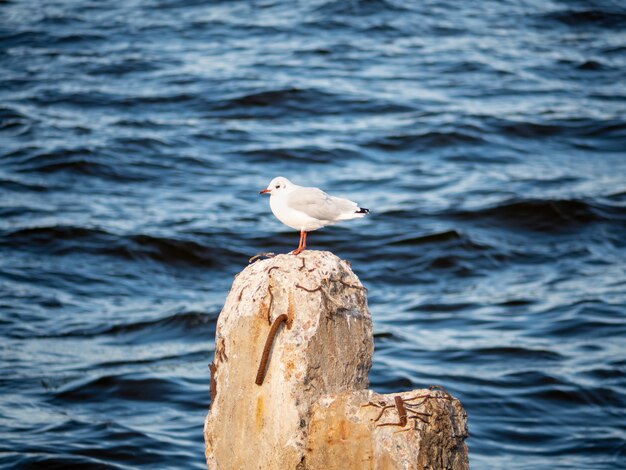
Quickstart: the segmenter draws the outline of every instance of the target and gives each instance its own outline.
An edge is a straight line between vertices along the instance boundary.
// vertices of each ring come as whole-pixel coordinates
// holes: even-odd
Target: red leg
[[[306,247],[306,234],[308,233],[303,230],[301,230],[300,235],[300,240],[298,248],[294,251],[293,250],[292,254],[297,255],[303,251]]]

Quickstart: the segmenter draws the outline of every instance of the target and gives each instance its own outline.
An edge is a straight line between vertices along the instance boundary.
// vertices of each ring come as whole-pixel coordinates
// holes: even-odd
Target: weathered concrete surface
[[[328,252],[305,251],[299,255],[282,255],[250,265],[237,276],[218,320],[214,361],[211,367],[211,409],[205,422],[206,459],[210,470],[287,469],[301,470],[334,469],[437,469],[464,470],[468,468],[466,416],[460,403],[441,390],[418,390],[382,395],[366,390],[373,351],[372,324],[364,289],[347,262]],[[255,381],[271,323],[285,313],[288,320],[279,327],[270,349],[266,375],[260,387]],[[379,426],[387,423],[400,423],[395,425]]]
[[[312,404],[323,394],[366,389],[373,350],[372,324],[364,289],[348,264],[329,252],[305,251],[298,256],[282,255],[252,264],[237,276],[218,320],[216,336],[216,349],[212,376],[214,399],[205,423],[206,458],[210,469],[288,469],[303,468],[306,434]],[[288,314],[288,321],[279,329],[274,341],[264,382],[260,387],[254,382],[271,320],[284,313]]]
[[[370,470],[404,469],[408,470],[437,469],[464,470],[469,468],[467,448],[464,441],[467,436],[466,414],[459,401],[440,391],[424,389],[385,395],[381,395],[368,390],[352,391],[321,397],[313,406],[307,431],[306,468],[315,469]],[[379,404],[394,405],[395,396],[400,396],[406,404],[407,422],[403,425],[399,425],[400,417],[395,406],[383,410]],[[413,411],[424,413],[417,419]],[[370,402],[379,405],[371,407]]]

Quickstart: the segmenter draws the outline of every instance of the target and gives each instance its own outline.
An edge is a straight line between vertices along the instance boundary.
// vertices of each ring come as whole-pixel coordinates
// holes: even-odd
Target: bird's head
[[[269,194],[271,195],[278,194],[287,190],[292,184],[288,179],[280,176],[274,178],[269,184],[267,188],[260,191],[260,194]]]

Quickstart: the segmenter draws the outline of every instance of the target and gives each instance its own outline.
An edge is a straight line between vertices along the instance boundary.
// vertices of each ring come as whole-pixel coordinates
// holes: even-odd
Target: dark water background
[[[368,289],[377,337],[371,386],[382,393],[440,383],[461,399],[469,413],[471,466],[475,469],[626,468],[626,7],[622,1],[510,1],[290,0],[228,1],[127,0],[118,1],[1,1],[0,6],[0,467],[5,468],[204,468],[202,425],[209,403],[209,373],[216,319],[234,276],[255,252],[293,250],[299,236],[275,220],[258,192],[276,174],[353,199],[373,211],[367,218],[315,232],[308,238],[312,248],[327,249],[348,260]]]

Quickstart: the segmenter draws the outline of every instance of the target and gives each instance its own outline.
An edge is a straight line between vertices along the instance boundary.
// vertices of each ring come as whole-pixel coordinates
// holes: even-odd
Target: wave
[[[429,259],[436,264],[456,264],[455,260],[459,260],[468,257],[484,255],[488,258],[493,259],[498,256],[495,247],[482,243],[477,242],[468,235],[455,230],[447,230],[447,231],[431,233],[423,235],[392,240],[385,242],[385,246],[394,247],[408,247],[432,244],[437,246],[429,250],[429,255],[424,258]],[[478,260],[472,258],[473,262]],[[398,249],[391,249],[398,252]],[[404,256],[403,251],[400,255]]]
[[[570,127],[569,127],[563,123],[541,123],[524,121],[522,122],[504,121],[504,120],[495,125],[498,129],[499,133],[514,137],[536,138],[543,137],[549,137],[563,134],[567,132]]]
[[[613,335],[622,335],[626,334],[626,327],[623,326],[623,323],[617,323],[610,321],[583,319],[575,318],[577,319],[569,319],[558,321],[539,330],[542,335],[549,335],[556,338],[569,337],[582,337],[589,340],[593,338],[600,339]]]
[[[595,60],[584,60],[586,61],[579,62],[576,66],[577,69],[585,71],[594,71],[607,70],[611,67],[602,62]]]
[[[375,139],[365,143],[366,147],[367,146],[389,151],[416,150],[446,147],[448,146],[469,145],[475,145],[485,143],[484,138],[458,130],[454,131],[432,131],[419,134],[400,134],[390,135]]]
[[[19,192],[27,191],[38,192],[45,192],[50,190],[51,188],[47,186],[19,180],[15,178],[8,179],[0,177],[0,188],[14,191]]]
[[[591,27],[614,28],[626,28],[626,14],[623,9],[613,9],[607,6],[607,8],[601,9],[570,9],[554,11],[541,16],[549,20],[555,21],[568,26],[577,27]]]
[[[142,333],[142,338],[144,338],[144,333],[152,337],[157,336],[164,332],[172,336],[172,331],[185,332],[192,332],[202,328],[202,335],[205,336],[207,330],[203,328],[206,324],[214,327],[217,318],[217,314],[211,314],[204,312],[188,311],[186,312],[181,312],[161,318],[139,322],[110,325],[95,330],[79,330],[66,333],[64,336],[89,336],[112,335],[122,335],[132,333]]]
[[[58,105],[85,108],[102,108],[108,111],[113,107],[126,109],[131,108],[137,108],[142,106],[161,107],[165,105],[186,106],[196,106],[200,109],[208,106],[202,95],[189,93],[172,93],[132,95],[99,90],[71,91],[64,91],[57,89],[41,89],[27,99],[34,104],[44,106]]]
[[[545,387],[541,387],[537,390],[523,392],[519,394],[523,398],[528,399],[546,401],[555,406],[588,405],[603,405],[609,403],[615,404],[617,406],[623,406],[626,402],[620,393],[608,387],[602,387],[588,386],[584,388],[574,384],[567,386],[556,387],[552,385]]]
[[[215,328],[217,313],[211,314],[206,312],[186,311],[172,314],[159,318],[128,323],[100,324],[89,327],[81,327],[50,334],[37,334],[29,330],[21,330],[9,332],[7,336],[17,339],[30,338],[44,339],[59,338],[91,338],[107,336],[125,336],[125,342],[146,344],[152,342],[160,342],[170,338],[180,338],[183,334],[187,342],[192,337],[198,337],[204,340],[210,337]]]
[[[622,305],[608,303],[598,299],[585,299],[572,304],[560,306],[542,313],[545,320],[535,322],[529,334],[555,338],[569,337],[573,338],[580,337],[588,340],[605,338],[613,335],[617,337],[626,334],[626,328],[624,310]]]
[[[564,357],[557,352],[546,349],[536,349],[524,347],[504,346],[495,346],[467,349],[449,349],[437,351],[438,353],[455,363],[465,362],[470,363],[474,363],[478,361],[485,363],[491,361],[505,361],[509,363],[512,361],[519,361],[527,364],[533,361],[559,361]]]
[[[129,57],[123,57],[116,60],[114,59],[104,64],[99,64],[88,69],[88,73],[96,76],[101,75],[122,76],[133,73],[145,73],[154,72],[161,69],[161,67],[157,61],[148,61],[144,59],[133,56]]]
[[[622,203],[626,203],[626,191],[620,191],[607,195],[606,198],[607,199],[613,202]]]
[[[153,364],[163,365],[168,364],[193,363],[201,363],[207,361],[209,354],[207,350],[193,351],[182,354],[173,354],[149,357],[135,357],[119,360],[107,360],[97,363],[98,368],[117,368],[121,366],[137,366]],[[207,332],[202,330],[202,338],[198,338],[199,341],[206,342],[207,338],[214,337],[216,331]],[[159,338],[158,341],[161,342],[164,338]],[[144,344],[143,340],[138,344]]]
[[[97,402],[101,401],[103,397],[107,397],[107,403],[120,402],[133,402],[142,403],[142,406],[152,407],[156,403],[176,403],[177,407],[187,410],[197,411],[206,410],[209,403],[209,395],[203,387],[193,387],[183,378],[137,372],[118,374],[106,374],[95,378],[91,376],[74,380],[54,392],[53,400],[57,402],[70,403],[81,402],[79,403]],[[209,357],[207,351],[207,363]]]
[[[267,162],[269,158],[273,161],[293,161],[309,163],[330,163],[345,159],[361,157],[362,155],[354,151],[343,148],[324,148],[316,146],[307,146],[309,147],[287,148],[264,148],[241,151],[235,153],[243,155],[246,161],[257,162]]]
[[[109,155],[103,150],[87,147],[61,148],[45,151],[31,147],[24,147],[5,156],[5,161],[19,173],[64,174],[91,176],[122,182],[138,182],[150,180],[154,177],[141,169],[126,164],[121,166],[114,157]]]
[[[513,247],[496,242],[496,244],[476,239],[466,233],[452,230],[415,236],[391,238],[386,236],[376,236],[371,238],[371,247],[366,252],[376,251],[386,262],[376,263],[370,269],[369,274],[372,278],[400,284],[409,283],[433,282],[445,275],[461,277],[484,276],[508,263],[513,262],[527,255]],[[370,263],[367,255],[360,261]]]
[[[618,144],[626,138],[626,122],[622,119],[610,119],[602,120],[575,118],[539,121],[516,121],[500,118],[488,118],[486,124],[492,133],[518,138],[536,139],[558,137],[585,139],[585,143],[591,144],[590,139],[598,139],[605,145],[614,140]]]
[[[410,11],[407,7],[398,4],[398,2],[387,0],[351,0],[347,1],[339,0],[330,0],[315,8],[314,13],[322,14],[331,16],[344,15],[354,16],[358,17],[391,13],[401,14]]]
[[[157,151],[163,148],[170,148],[175,147],[176,143],[164,138],[158,138],[154,136],[146,136],[140,137],[119,137],[115,138],[115,145],[126,151],[134,151],[141,152],[147,150]],[[167,166],[161,164],[159,167],[163,168]]]
[[[0,46],[2,46],[2,50],[7,50],[12,47],[23,46],[31,46],[34,44],[49,44],[55,40],[54,35],[46,33],[41,31],[33,30],[16,31],[10,28],[7,28],[0,31]],[[7,35],[4,31],[10,31]]]
[[[257,92],[245,95],[229,100],[228,106],[259,107],[271,106],[286,107],[300,103],[307,102],[324,101],[334,97],[332,94],[322,92],[317,90],[311,89],[285,88],[287,89],[272,90]]]
[[[420,303],[419,305],[413,306],[408,309],[409,311],[420,312],[443,313],[453,312],[466,310],[472,308],[476,308],[476,304],[468,302],[463,303]]]
[[[160,437],[158,433],[144,432],[141,426],[134,427],[128,426],[129,420],[122,420],[125,424],[118,422],[109,414],[79,418],[75,413],[64,413],[48,425],[21,426],[22,439],[8,440],[7,444],[15,454],[5,453],[10,459],[0,458],[0,466],[7,461],[12,464],[9,468],[30,469],[40,468],[53,469],[87,469],[110,470],[140,466],[154,467],[163,466],[174,468],[184,459],[188,457],[176,442],[169,438]],[[63,443],[61,447],[54,436],[63,436]],[[67,418],[69,414],[73,417]]]
[[[178,394],[178,384],[171,381],[136,373],[125,375],[106,375],[96,378],[89,378],[72,382],[55,393],[55,399],[69,401],[87,401],[100,400],[101,396],[106,396],[110,399],[163,402],[167,396]]]
[[[174,266],[211,267],[222,267],[244,256],[225,248],[225,240],[220,241],[214,240],[210,246],[197,241],[140,234],[130,235],[117,235],[101,229],[71,226],[58,225],[18,229],[0,234],[0,246],[12,247],[58,255],[84,253],[114,256],[137,261],[150,260]]]
[[[19,136],[28,134],[32,127],[32,120],[26,115],[12,108],[8,107],[0,106],[0,133],[7,135]]]
[[[300,88],[292,87],[278,89],[257,91],[217,102],[210,106],[212,115],[223,113],[229,117],[260,117],[284,117],[288,112],[290,116],[299,115],[340,114],[353,113],[373,113],[400,112],[412,110],[412,108],[392,102],[368,99],[353,96],[336,94],[313,88]]]
[[[399,240],[391,241],[389,245],[396,245],[400,246],[409,245],[409,246],[433,243],[462,240],[463,236],[458,231],[454,230],[450,230],[446,231],[414,237],[404,238]]]
[[[120,468],[116,465],[108,464],[94,457],[79,455],[72,455],[68,453],[59,454],[58,448],[42,449],[29,447],[28,449],[21,450],[18,446],[17,451],[21,451],[22,455],[16,455],[11,459],[6,460],[11,464],[9,468],[24,470],[30,469],[45,468],[51,470],[59,470],[71,468],[77,470],[115,470]],[[111,451],[110,457],[114,455],[114,451]],[[0,465],[4,460],[0,457]],[[103,450],[100,454],[107,455]],[[86,448],[84,452],[90,451]]]
[[[131,244],[129,248],[123,247],[113,252],[134,258],[138,252],[140,257],[147,257],[150,259],[166,263],[181,264],[185,264],[195,266],[224,266],[224,260],[220,258],[226,255],[233,255],[231,251],[224,248],[210,247],[194,241],[171,238],[157,237],[141,234],[139,235],[134,235],[130,237]]]
[[[486,222],[490,224],[542,232],[560,232],[591,223],[602,221],[622,220],[626,219],[626,207],[611,206],[597,202],[572,199],[573,200],[512,200],[495,206],[477,210],[452,212],[451,214],[454,218],[467,221]]]

